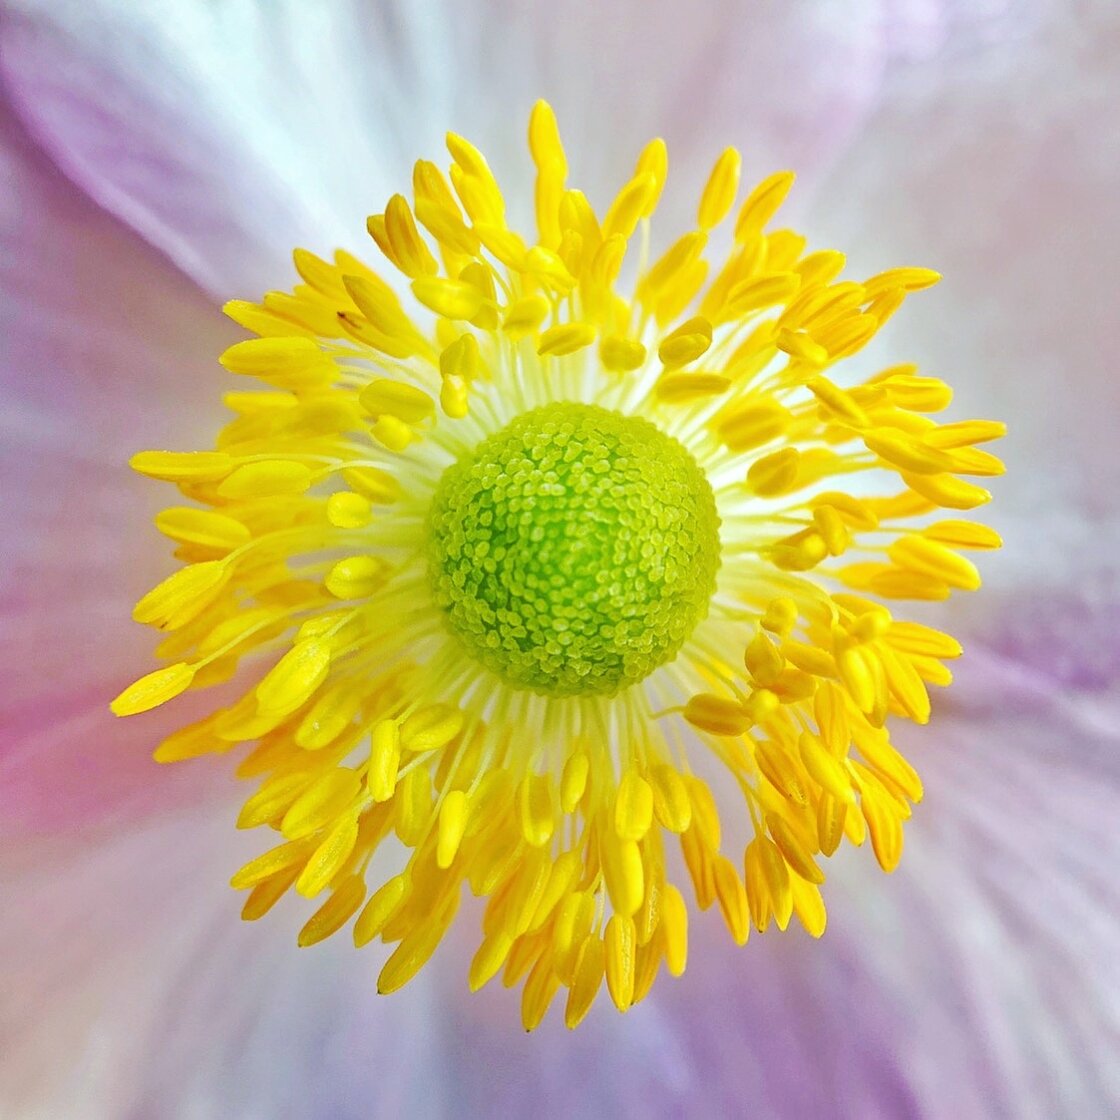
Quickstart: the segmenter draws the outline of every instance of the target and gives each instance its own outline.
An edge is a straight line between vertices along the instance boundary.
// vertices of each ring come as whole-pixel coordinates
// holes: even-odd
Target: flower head
[[[915,291],[938,280],[927,268],[897,268],[860,282],[839,279],[845,259],[771,223],[794,178],[779,172],[747,194],[712,275],[705,254],[738,198],[740,156],[730,148],[717,160],[700,199],[696,224],[651,261],[649,225],[667,174],[666,146],[653,140],[602,218],[567,180],[567,164],[551,109],[539,102],[529,121],[538,232],[531,245],[507,225],[504,198],[482,154],[452,134],[450,174],[418,161],[411,203],[398,194],[367,225],[376,246],[408,284],[409,297],[353,255],[294,253],[302,284],[226,310],[257,337],[230,347],[221,362],[265,387],[226,395],[234,416],[210,452],[140,452],[133,468],[177,485],[187,500],[156,518],[186,565],[138,602],[134,617],[168,633],[159,651],[172,663],[128,687],[112,705],[123,716],[233,677],[245,657],[266,666],[241,699],[164,740],[155,757],[170,762],[255,743],[236,771],[258,783],[237,824],[278,830],[283,840],[234,874],[233,886],[250,890],[242,916],[258,919],[288,890],[320,901],[298,937],[307,946],[352,923],[355,944],[394,944],[377,984],[386,993],[406,983],[433,954],[468,888],[487,900],[469,982],[524,981],[523,1023],[535,1027],[562,985],[570,1027],[585,1015],[604,981],[620,1011],[645,996],[662,966],[679,975],[686,963],[686,880],[701,909],[717,904],[735,941],[796,918],[814,936],[824,931],[821,859],[868,836],[881,867],[893,870],[920,779],[889,741],[892,719],[928,720],[928,684],[947,685],[958,642],[920,623],[897,620],[883,600],[938,600],[980,585],[967,551],[999,546],[994,532],[951,514],[989,500],[971,477],[999,474],[1000,460],[974,446],[1003,434],[994,421],[934,422],[952,395],[945,383],[897,365],[860,382],[835,373]]]

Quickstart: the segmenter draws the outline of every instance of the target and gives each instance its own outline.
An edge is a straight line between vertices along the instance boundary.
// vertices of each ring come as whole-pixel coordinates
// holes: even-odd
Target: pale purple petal
[[[659,980],[650,1001],[629,1015],[631,1029],[657,1037],[657,1069],[629,1074],[615,1066],[601,1078],[636,1115],[738,1115],[748,1102],[752,1114],[781,1118],[972,1117],[1024,1120],[1111,1114],[1120,1096],[1120,1075],[1113,1059],[1120,1041],[1120,979],[1114,918],[1120,899],[1114,873],[1120,842],[1114,823],[1120,775],[1115,729],[1092,731],[1070,719],[1070,706],[1094,702],[1101,687],[1033,685],[1030,704],[1014,675],[978,655],[961,667],[963,706],[946,705],[931,727],[912,729],[899,739],[924,774],[927,793],[907,828],[907,849],[900,869],[888,877],[879,872],[869,851],[847,851],[828,865],[829,929],[819,943],[799,934],[754,936],[743,951],[732,948],[714,912],[694,921],[689,969],[682,981]],[[478,1036],[468,1006],[456,1009],[476,1042],[460,1067],[480,1106],[499,1086],[488,1073],[517,1043]],[[583,1060],[556,1022],[547,1023],[550,1041],[567,1059],[567,1087],[554,1099],[592,1116],[594,1097],[580,1110],[577,1070]],[[503,1086],[495,1110],[515,1114],[528,1109],[525,1091]],[[1083,657],[1076,648],[1062,651],[1073,661]],[[534,1060],[529,1046],[518,1059]]]
[[[440,1100],[448,1091],[423,1062],[402,1059],[402,1055],[431,1053],[427,1039],[436,987],[429,976],[399,1002],[375,1000],[367,963],[342,943],[301,954],[294,945],[293,915],[280,913],[269,924],[247,925],[237,922],[238,901],[225,882],[237,863],[253,854],[256,837],[236,836],[216,800],[208,814],[172,817],[104,837],[99,847],[82,851],[80,837],[57,836],[6,854],[3,875],[14,909],[2,926],[2,958],[19,964],[17,974],[4,965],[6,998],[0,1017],[0,1107],[20,1116],[145,1117],[277,1117],[340,1116],[376,1101],[392,1111],[394,1102]]]
[[[242,927],[225,879],[261,842],[234,832],[228,799],[159,821],[87,814],[82,788],[124,810],[144,792],[225,782],[221,764],[131,771],[83,785],[91,755],[142,758],[148,747],[96,712],[121,665],[143,661],[144,639],[111,627],[139,586],[158,575],[160,547],[145,521],[160,495],[113,472],[136,441],[192,447],[212,432],[219,379],[209,360],[228,337],[186,282],[75,196],[16,139],[3,150],[14,189],[2,233],[21,269],[4,276],[4,336],[18,359],[4,370],[15,531],[5,536],[17,597],[5,611],[5,675],[18,706],[15,797],[21,814],[0,868],[7,905],[0,927],[0,1112],[33,1118],[546,1115],[1003,1118],[1109,1117],[1120,1103],[1117,947],[1117,652],[1115,379],[1102,360],[1115,334],[1106,293],[1116,288],[1115,17],[1111,6],[1001,3],[937,5],[911,0],[870,25],[820,5],[759,5],[752,38],[723,27],[740,74],[708,75],[711,39],[666,15],[643,40],[625,20],[593,24],[602,53],[576,51],[581,28],[564,6],[543,17],[539,54],[515,55],[516,32],[482,41],[467,23],[456,28],[455,53],[426,52],[418,33],[392,40],[410,76],[361,101],[348,125],[376,106],[390,123],[393,182],[404,182],[407,155],[436,152],[442,125],[461,126],[512,167],[511,112],[470,94],[470,66],[500,70],[519,122],[537,91],[557,100],[578,168],[595,184],[624,174],[634,152],[603,145],[597,114],[615,136],[665,130],[698,188],[700,155],[755,133],[758,162],[811,164],[814,236],[850,248],[854,267],[870,271],[908,259],[941,267],[950,283],[907,307],[879,354],[911,353],[958,385],[961,414],[1011,415],[1011,475],[995,511],[1009,539],[1008,559],[984,557],[992,589],[947,615],[973,639],[956,688],[930,725],[903,738],[928,783],[898,873],[882,877],[867,852],[849,853],[829,868],[830,929],[822,942],[770,934],[736,952],[711,913],[695,922],[690,971],[622,1019],[604,1002],[574,1036],[553,1017],[532,1037],[516,1029],[516,994],[497,989],[466,997],[467,932],[463,930],[410,989],[386,1001],[373,996],[378,949],[356,955],[344,940],[296,951],[299,906]],[[113,23],[88,4],[89,23],[19,18],[5,25],[4,65],[23,93],[22,110],[68,174],[214,290],[270,285],[291,240],[333,240],[339,214],[358,230],[373,176],[361,140],[348,170],[334,143],[294,144],[350,75],[311,67],[359,35],[346,17],[293,55],[255,57],[245,85],[233,61],[273,33],[248,18],[248,39],[223,43],[220,18],[193,4],[163,30],[135,6]],[[790,120],[713,127],[720,110],[732,121],[757,81],[759,114],[775,111],[761,94],[779,89]],[[837,144],[869,113],[880,81],[888,96],[855,149],[825,178]],[[162,93],[104,47],[114,35],[170,83]],[[240,127],[267,102],[281,120],[246,142]],[[607,92],[635,86],[642,98],[603,115]],[[810,56],[776,36],[781,27],[828,48]],[[406,90],[429,108],[422,124],[405,123]],[[160,132],[178,129],[184,159],[171,160]],[[186,370],[200,388],[163,404]],[[278,70],[291,81],[288,99],[268,103]],[[204,90],[214,74],[225,79],[229,105]],[[287,39],[302,25],[278,5]],[[329,86],[301,108],[314,76]]]
[[[251,296],[288,280],[290,247],[302,241],[327,246],[348,231],[339,218],[350,217],[349,230],[363,230],[352,197],[339,189],[338,171],[371,188],[378,178],[366,159],[370,149],[365,120],[354,117],[347,84],[355,66],[313,66],[324,36],[376,35],[376,31],[301,5],[308,19],[295,20],[294,6],[170,4],[153,7],[109,2],[90,4],[78,2],[24,5],[6,20],[0,40],[0,65],[27,126],[67,173],[95,199],[128,223],[214,293]]]
[[[515,215],[528,220],[529,166],[523,138],[530,105],[541,95],[554,101],[574,159],[574,178],[603,206],[628,177],[641,143],[664,133],[684,185],[665,199],[667,226],[689,221],[707,168],[724,145],[741,144],[754,179],[787,164],[808,172],[826,165],[858,127],[874,100],[887,58],[891,28],[911,27],[915,20],[872,4],[848,11],[804,1],[747,7],[729,2],[683,8],[673,2],[605,7],[584,0],[533,7],[498,1],[477,9],[451,4],[386,5],[350,2],[331,7],[286,3],[211,6],[183,0],[150,8],[106,0],[21,0],[0,33],[0,64],[28,126],[69,175],[215,293],[249,295],[284,282],[290,245],[363,247],[363,218],[407,182],[411,161],[420,155],[442,159],[442,133],[450,126],[478,142],[513,189]]]
[[[1120,49],[1120,9],[1108,2],[1076,5],[1043,3],[1004,5],[935,57],[892,67],[884,81],[882,105],[819,193],[811,224],[814,237],[846,248],[856,276],[902,263],[930,265],[945,274],[939,287],[913,297],[891,323],[866,360],[916,359],[927,373],[945,377],[957,390],[951,418],[990,416],[1008,420],[1009,438],[992,448],[1007,460],[1008,477],[994,482],[991,520],[1006,536],[1007,548],[983,565],[993,580],[1023,583],[1058,581],[1088,556],[1114,556],[1120,528],[1120,461],[1115,438],[1120,392],[1112,358],[1116,327],[1114,302],[1105,295],[1120,289],[1116,197],[1120,182],[1120,134],[1112,123],[1120,86],[1115,60]]]

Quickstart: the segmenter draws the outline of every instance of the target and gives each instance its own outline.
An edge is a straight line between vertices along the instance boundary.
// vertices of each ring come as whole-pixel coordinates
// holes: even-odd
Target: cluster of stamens
[[[736,942],[796,917],[815,936],[825,929],[821,863],[847,837],[892,870],[921,781],[889,741],[892,721],[929,719],[929,686],[950,683],[944,661],[961,653],[951,636],[892,615],[896,600],[936,601],[980,585],[967,551],[999,547],[993,532],[956,514],[989,500],[971,477],[999,474],[999,460],[975,446],[1003,434],[993,421],[935,421],[952,397],[946,384],[901,365],[844,386],[835,368],[867,343],[910,294],[938,279],[925,268],[894,268],[862,281],[839,279],[845,258],[770,224],[793,180],[788,172],[766,178],[740,204],[723,261],[708,265],[709,235],[734,209],[741,161],[731,148],[718,159],[699,202],[696,226],[651,259],[649,221],[666,179],[666,148],[654,140],[601,218],[568,176],[552,110],[538,103],[530,122],[538,232],[531,245],[507,225],[503,195],[479,151],[450,135],[451,170],[417,162],[412,203],[397,194],[367,228],[399,279],[393,284],[344,251],[328,261],[297,249],[298,286],[226,308],[253,335],[221,356],[225,367],[260,384],[225,396],[235,415],[209,452],[140,452],[133,468],[178,486],[185,500],[156,518],[184,566],[139,601],[134,617],[161,630],[165,666],[131,685],[112,704],[118,715],[137,713],[255,666],[242,698],[169,736],[155,752],[165,762],[248,747],[236,773],[257,782],[237,826],[271,828],[279,841],[233,875],[251,920],[291,891],[319,902],[298,936],[308,946],[352,923],[355,945],[388,944],[378,990],[404,985],[435,951],[466,889],[487,899],[470,984],[523,982],[522,1021],[533,1028],[562,987],[570,1027],[585,1016],[604,982],[620,1011],[643,999],[662,966],[675,976],[685,968],[688,910],[666,845],[677,844],[698,907],[716,906]],[[392,834],[403,849],[398,871],[369,891],[373,855]]]

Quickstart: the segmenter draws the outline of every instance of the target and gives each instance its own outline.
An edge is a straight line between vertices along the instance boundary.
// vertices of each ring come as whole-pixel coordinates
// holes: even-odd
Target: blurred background
[[[301,3],[296,0],[0,0],[0,666],[0,977],[0,1116],[85,1118],[458,1116],[1105,1117],[1120,1113],[1119,889],[1120,707],[1120,387],[1112,366],[1120,285],[1120,11],[1113,0],[899,0],[706,3]],[[686,226],[713,158],[729,143],[741,148],[748,182],[788,166],[800,175],[784,217],[816,246],[845,250],[851,276],[909,263],[939,269],[944,282],[906,304],[859,362],[912,361],[956,387],[953,416],[1006,419],[1006,474],[984,516],[1005,535],[1005,550],[984,558],[985,590],[933,613],[967,645],[956,686],[939,700],[932,725],[901,737],[927,784],[900,870],[885,878],[865,852],[848,850],[829,865],[829,929],[822,941],[771,933],[736,951],[712,913],[694,922],[688,971],[622,1018],[603,999],[575,1035],[554,1014],[530,1037],[519,1030],[516,994],[495,987],[469,997],[464,978],[474,931],[464,930],[402,994],[375,998],[376,963],[337,939],[297,952],[292,912],[242,925],[227,877],[258,845],[231,827],[240,790],[220,763],[156,767],[149,751],[191,708],[115,723],[106,702],[149,664],[151,639],[128,619],[133,600],[170,569],[151,519],[163,495],[124,468],[135,448],[207,446],[223,417],[218,353],[240,336],[219,305],[293,283],[290,248],[365,250],[364,222],[455,129],[485,151],[524,225],[532,202],[524,123],[536,97],[554,104],[576,182],[599,207],[612,197],[648,137],[668,140],[671,177],[654,225],[663,240]]]

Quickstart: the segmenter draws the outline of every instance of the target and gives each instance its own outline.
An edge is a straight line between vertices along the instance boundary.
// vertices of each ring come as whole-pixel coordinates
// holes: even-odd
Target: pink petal
[[[6,791],[4,823],[35,829],[111,810],[118,796],[134,806],[145,787],[173,798],[194,781],[161,784],[149,751],[161,735],[159,716],[126,730],[107,710],[108,700],[149,664],[152,639],[129,619],[134,599],[171,570],[169,543],[156,533],[149,520],[164,495],[128,470],[125,460],[140,446],[188,448],[209,443],[222,412],[218,396],[226,376],[213,358],[238,333],[188,280],[120,223],[92,205],[40,155],[6,110],[0,110],[0,163],[6,183],[0,217],[0,309],[6,349],[0,374],[5,404],[0,423],[0,470],[4,479],[5,532],[0,535],[0,562],[5,574],[0,600],[0,659],[5,685],[0,722],[4,727],[0,775]]]

